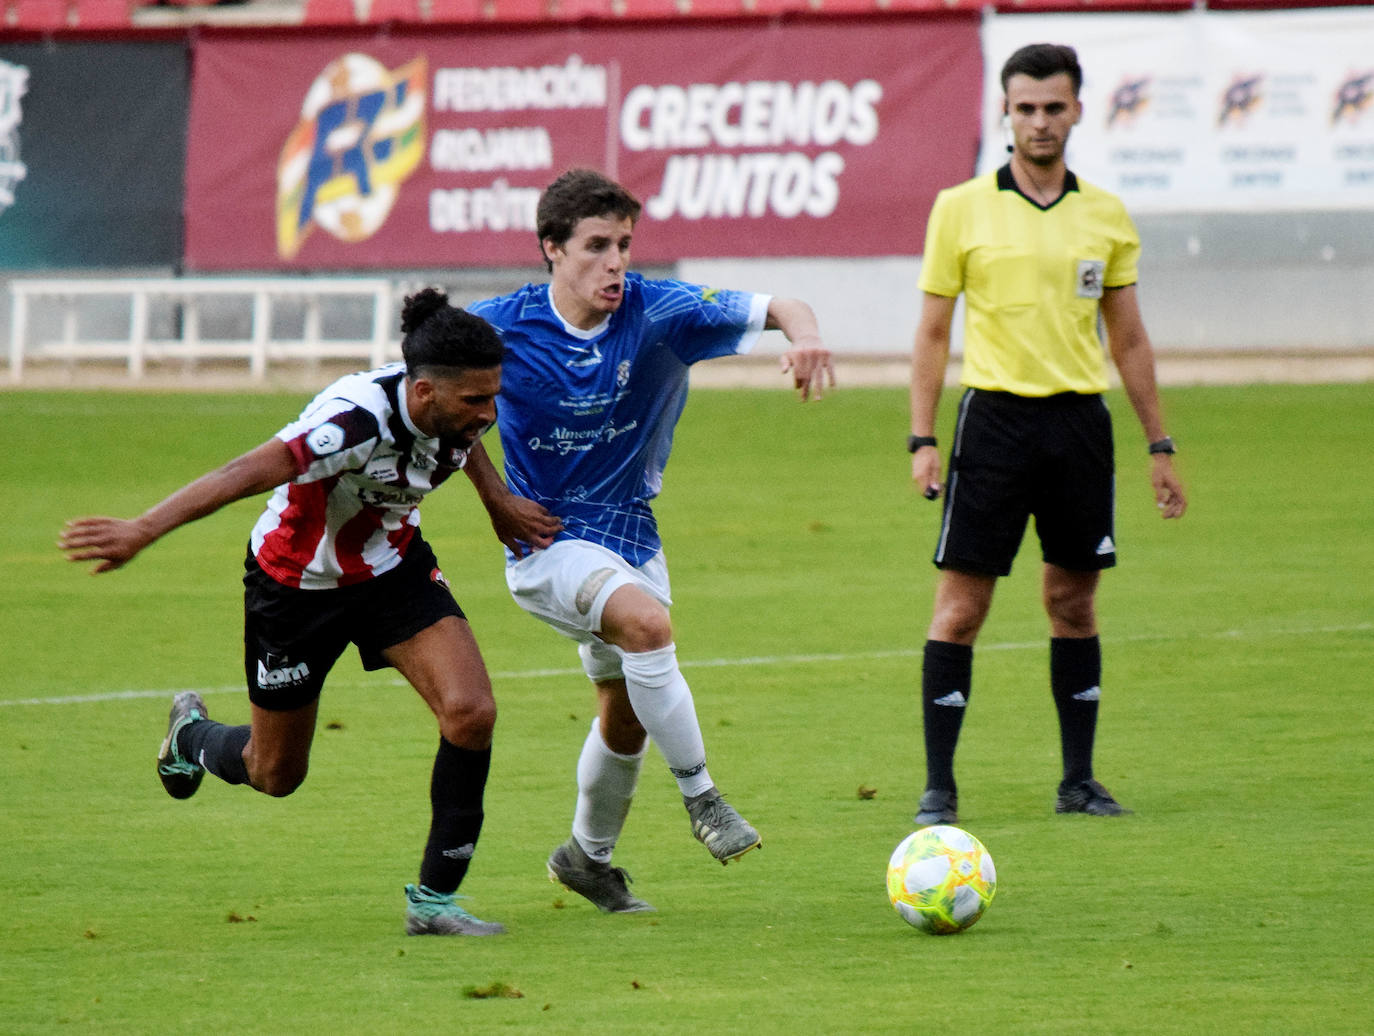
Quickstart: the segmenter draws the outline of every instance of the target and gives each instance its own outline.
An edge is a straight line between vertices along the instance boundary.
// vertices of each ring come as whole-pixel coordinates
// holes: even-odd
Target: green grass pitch
[[[1369,938],[1374,926],[1371,699],[1374,676],[1374,485],[1368,460],[1374,417],[1370,385],[1171,388],[1164,397],[1192,507],[1181,523],[1160,522],[1152,506],[1143,444],[1123,396],[1110,397],[1118,425],[1118,569],[1105,576],[1101,598],[1105,669],[1097,774],[1136,815],[1116,820],[1053,815],[1058,753],[1032,544],[1003,583],[976,656],[974,694],[959,755],[962,824],[989,846],[1000,874],[996,902],[970,933],[938,939],[909,929],[888,906],[882,881],[889,851],[908,833],[923,774],[917,673],[935,573],[929,562],[939,511],[909,486],[902,389],[843,389],[804,407],[782,391],[698,391],[688,405],[659,507],[674,580],[676,642],[705,727],[713,775],[764,836],[764,849],[722,870],[694,840],[662,758],[651,752],[618,858],[659,913],[611,918],[546,881],[543,861],[570,823],[575,760],[593,705],[571,645],[520,612],[505,594],[498,546],[464,478],[426,503],[424,528],[472,622],[494,676],[500,714],[483,841],[465,887],[473,912],[508,924],[508,937],[482,940],[405,938],[401,886],[414,879],[427,825],[427,780],[438,733],[421,700],[392,674],[367,674],[347,655],[325,691],[309,780],[293,797],[277,801],[209,779],[192,801],[169,800],[152,771],[172,692],[201,688],[213,717],[242,723],[240,562],[259,501],[245,501],[168,537],[123,571],[93,579],[53,548],[62,520],[82,513],[134,514],[194,476],[263,440],[296,415],[306,396],[17,392],[0,395],[4,480],[3,679],[0,690],[0,1031],[371,1033],[408,1031],[693,1032],[1365,1033],[1372,1030]]]

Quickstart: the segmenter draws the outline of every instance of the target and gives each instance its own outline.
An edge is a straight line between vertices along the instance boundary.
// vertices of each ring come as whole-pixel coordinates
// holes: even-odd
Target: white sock
[[[608,863],[622,830],[631,804],[647,745],[636,755],[624,755],[611,751],[600,734],[599,718],[594,718],[577,765],[578,797],[572,829],[573,836],[590,859],[602,863]]]
[[[622,669],[630,702],[640,722],[661,751],[684,796],[699,795],[714,785],[706,767],[704,743],[689,687],[678,666],[674,644],[648,652],[622,654]]]

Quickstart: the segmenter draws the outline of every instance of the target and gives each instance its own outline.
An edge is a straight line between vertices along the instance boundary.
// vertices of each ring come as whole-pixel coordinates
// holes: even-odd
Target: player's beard
[[[469,449],[476,444],[491,427],[487,422],[481,424],[465,426],[445,438],[456,443],[461,449]]]

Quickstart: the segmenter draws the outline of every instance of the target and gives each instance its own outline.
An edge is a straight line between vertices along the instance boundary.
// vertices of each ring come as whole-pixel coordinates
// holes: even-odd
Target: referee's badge
[[[1105,269],[1105,261],[1088,259],[1078,261],[1077,268],[1077,297],[1084,298],[1099,299],[1103,297]]]

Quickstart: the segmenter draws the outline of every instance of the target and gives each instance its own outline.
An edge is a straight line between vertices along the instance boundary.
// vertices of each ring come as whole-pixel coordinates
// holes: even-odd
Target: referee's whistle
[[[940,486],[937,484],[930,484],[924,491],[924,497],[928,500],[933,500],[937,499],[940,493]]]

